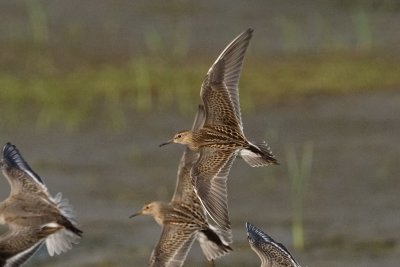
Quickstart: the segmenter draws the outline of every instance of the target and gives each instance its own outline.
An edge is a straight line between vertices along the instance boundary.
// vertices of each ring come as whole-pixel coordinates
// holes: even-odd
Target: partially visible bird
[[[11,267],[17,267],[23,265],[28,259],[34,255],[45,242],[45,239],[50,235],[56,232],[62,228],[60,227],[47,227],[45,226],[41,228],[23,227],[12,225],[9,231],[1,236],[0,237],[0,266]]]
[[[156,266],[175,267],[182,266],[191,247],[194,240],[198,240],[201,248],[208,261],[213,263],[214,259],[225,255],[233,249],[229,245],[232,241],[232,235],[230,230],[222,230],[209,224],[207,220],[205,212],[195,192],[191,183],[190,170],[198,158],[198,154],[186,149],[182,156],[179,164],[175,192],[170,202],[168,203],[158,201],[152,202],[146,205],[131,217],[143,214],[152,216],[158,224],[163,227],[161,236],[151,255],[149,266]],[[194,123],[193,128],[197,128],[203,114],[203,110],[200,106]]]
[[[261,267],[301,267],[295,260],[289,252],[284,245],[273,240],[271,237],[255,226],[247,222],[246,221],[246,225],[247,235],[248,241],[251,247],[256,253],[259,257],[261,261]]]
[[[10,229],[24,229],[31,233],[41,233],[42,236],[45,229],[45,233],[52,233],[44,239],[49,254],[52,256],[66,251],[72,248],[72,245],[78,242],[82,235],[82,231],[78,229],[74,211],[67,199],[63,199],[60,192],[54,197],[50,195],[46,186],[40,176],[34,172],[23,158],[19,151],[14,145],[7,143],[3,148],[3,157],[0,162],[0,169],[9,182],[11,189],[9,197],[0,203],[0,223],[8,225]],[[10,233],[17,235],[15,230]]]
[[[231,229],[227,206],[227,188],[226,181],[232,164],[238,153],[251,167],[265,166],[278,163],[265,142],[255,144],[247,140],[244,134],[239,101],[239,91],[238,84],[246,50],[253,33],[253,29],[248,29],[233,40],[223,51],[209,70],[202,84],[200,95],[205,108],[205,117],[201,129],[180,131],[170,140],[160,145],[161,146],[172,143],[178,143],[183,144],[193,151],[200,153],[200,157],[193,167],[191,173],[196,192],[210,217],[221,227],[225,229]]]

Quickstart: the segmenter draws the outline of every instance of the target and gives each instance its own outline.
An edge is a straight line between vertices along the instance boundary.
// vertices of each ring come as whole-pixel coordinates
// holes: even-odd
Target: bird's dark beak
[[[139,210],[139,211],[129,216],[129,218],[132,218],[142,214],[142,210]]]
[[[173,143],[173,139],[170,140],[159,145],[159,147],[160,147]]]

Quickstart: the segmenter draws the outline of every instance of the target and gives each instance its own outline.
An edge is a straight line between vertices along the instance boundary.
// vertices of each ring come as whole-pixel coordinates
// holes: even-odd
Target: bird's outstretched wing
[[[283,244],[277,242],[271,237],[255,226],[247,222],[246,225],[248,240],[252,249],[253,249],[260,258],[262,262],[262,267],[300,267],[293,257]]]
[[[208,147],[204,147],[200,149],[200,157],[196,164],[193,167],[191,172],[192,180],[196,192],[207,213],[218,225],[223,230],[230,232],[231,226],[228,211],[227,186],[227,182],[229,171],[236,156],[236,150],[221,150]]]
[[[247,30],[234,39],[223,51],[209,70],[203,82],[200,95],[203,101],[206,111],[206,120],[205,124],[222,124],[240,127],[243,132],[242,126],[239,97],[239,90],[238,85],[245,54],[251,38],[253,30],[248,28]]]
[[[182,227],[181,225],[175,225],[169,224],[163,226],[162,233],[159,241],[155,247],[151,255],[149,265],[151,267],[181,267],[183,264],[196,236],[194,230],[189,228]]]
[[[10,143],[6,143],[3,148],[2,170],[10,185],[11,189],[11,195],[23,192],[23,193],[42,194],[46,196],[49,196],[47,188],[40,176],[35,173],[24,159],[19,151],[15,146]]]

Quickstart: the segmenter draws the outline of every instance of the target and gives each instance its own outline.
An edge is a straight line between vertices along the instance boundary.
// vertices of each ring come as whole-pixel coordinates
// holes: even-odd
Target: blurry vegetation
[[[287,146],[286,157],[288,172],[291,182],[292,215],[292,227],[293,245],[296,250],[303,250],[305,245],[304,236],[304,227],[303,223],[304,207],[304,202],[305,196],[309,188],[309,182],[311,174],[313,155],[313,143],[305,143],[303,149],[303,153],[300,159],[298,159],[294,146]]]
[[[28,14],[30,29],[31,27],[32,41],[36,44],[41,45],[47,42],[49,34],[48,26],[46,14],[42,4],[41,4],[40,0],[25,0],[27,14]]]
[[[3,123],[16,122],[24,118],[37,120],[39,128],[61,123],[70,129],[78,127],[90,116],[95,114],[111,122],[110,127],[117,128],[124,126],[126,109],[143,111],[175,109],[183,112],[190,110],[199,100],[199,93],[202,80],[211,63],[192,58],[190,63],[181,61],[163,61],[150,57],[141,57],[122,65],[81,66],[67,72],[59,71],[55,68],[45,66],[41,68],[19,74],[4,72],[0,73],[0,118]],[[400,67],[396,58],[367,55],[332,54],[325,56],[294,56],[259,59],[249,58],[245,65],[241,81],[241,90],[242,106],[247,109],[256,104],[271,102],[287,97],[303,96],[318,93],[344,93],[368,90],[400,88]],[[35,63],[28,63],[34,66],[44,58]]]
[[[85,38],[85,28],[81,21],[74,21],[64,29],[69,43],[60,44],[52,40],[49,18],[41,0],[25,0],[23,7],[27,15],[26,28],[30,37],[24,41],[18,38],[1,43],[0,58],[1,67],[0,74],[0,124],[17,124],[22,119],[35,121],[39,129],[59,125],[72,130],[84,124],[88,118],[96,118],[107,122],[107,127],[118,129],[125,126],[127,112],[134,110],[139,112],[162,111],[173,109],[183,112],[190,110],[199,102],[199,93],[202,80],[218,52],[226,44],[222,43],[213,55],[195,55],[190,52],[190,35],[195,33],[191,32],[190,24],[176,24],[173,31],[163,33],[152,27],[145,29],[143,38],[146,47],[133,53],[124,53],[122,57],[98,60],[88,51],[79,50],[79,44],[83,43]],[[302,51],[305,41],[301,26],[291,16],[279,15],[275,22],[275,26],[281,34],[284,53],[277,56],[264,56],[252,57],[251,50],[245,64],[240,85],[241,103],[244,110],[250,110],[254,105],[272,102],[289,97],[300,97],[320,93],[346,93],[367,90],[393,89],[400,87],[400,74],[399,55],[384,52],[374,49],[377,43],[374,38],[373,19],[369,10],[374,9],[385,10],[389,7],[396,8],[393,1],[383,1],[381,5],[374,5],[375,1],[370,1],[361,7],[356,0],[344,4],[337,0],[336,4],[350,9],[349,20],[355,36],[355,43],[350,46],[343,43],[339,34],[334,34],[326,19],[316,14],[315,19],[321,32],[323,42],[316,53],[306,54]],[[104,21],[104,31],[110,33],[110,39],[115,38],[113,32],[118,31],[120,27],[111,21]],[[8,33],[22,31],[11,29]],[[165,42],[167,33],[170,42]]]

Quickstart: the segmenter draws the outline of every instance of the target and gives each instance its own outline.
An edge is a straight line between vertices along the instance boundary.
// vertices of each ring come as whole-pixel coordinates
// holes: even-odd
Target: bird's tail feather
[[[200,232],[199,235],[198,239],[202,250],[208,261],[211,261],[227,254],[231,251],[232,251],[232,248],[225,242],[220,234],[218,234],[218,229],[210,225],[210,228],[208,228]]]
[[[70,205],[67,199],[63,199],[61,193],[58,193],[53,200],[61,212],[62,216],[62,221],[60,224],[64,227],[60,230],[49,236],[46,240],[46,246],[48,250],[49,255],[52,256],[55,254],[60,254],[67,251],[72,248],[72,244],[77,244],[82,235],[82,231],[77,228],[76,214],[73,209],[72,205]]]
[[[271,150],[266,142],[262,142],[255,144],[249,143],[249,147],[241,150],[240,155],[250,166],[254,167],[258,167],[270,165],[277,165],[279,164],[274,155],[272,154]]]

